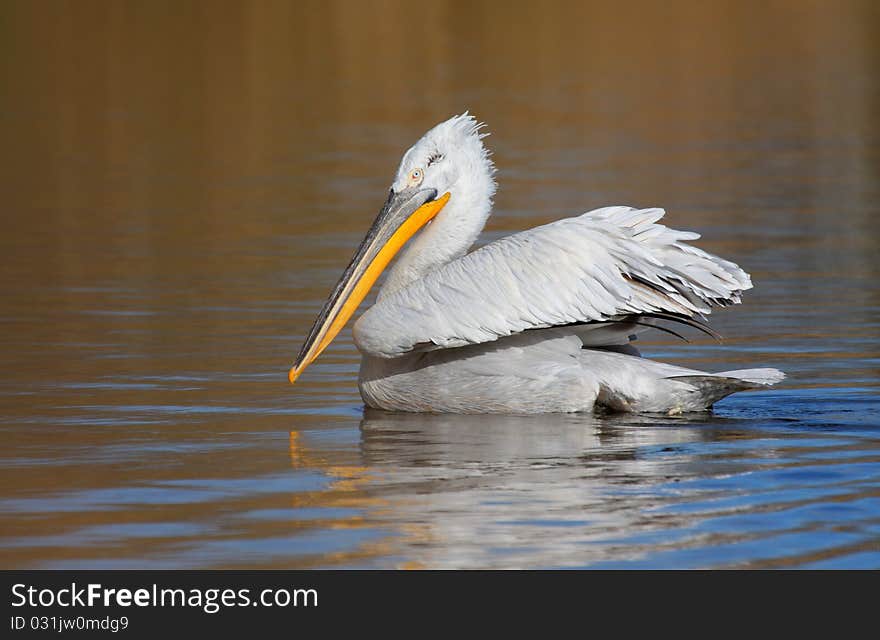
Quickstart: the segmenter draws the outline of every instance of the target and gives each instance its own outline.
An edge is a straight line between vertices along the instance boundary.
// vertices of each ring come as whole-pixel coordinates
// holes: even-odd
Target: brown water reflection
[[[0,9],[0,112],[3,232],[0,236],[0,412],[4,445],[0,460],[0,563],[5,566],[545,566],[637,562],[659,566],[770,566],[824,562],[880,567],[878,488],[878,229],[880,193],[880,10],[875,2],[790,2],[559,3],[237,2],[5,2]],[[293,389],[284,374],[325,295],[381,202],[401,152],[430,125],[466,108],[488,123],[501,183],[489,237],[607,204],[664,205],[674,225],[703,232],[701,245],[744,264],[757,283],[743,305],[713,321],[727,339],[723,345],[652,343],[652,355],[699,367],[778,366],[791,374],[787,387],[726,402],[715,417],[661,424],[633,418],[552,417],[529,420],[362,415],[355,382],[358,357],[346,333]]]

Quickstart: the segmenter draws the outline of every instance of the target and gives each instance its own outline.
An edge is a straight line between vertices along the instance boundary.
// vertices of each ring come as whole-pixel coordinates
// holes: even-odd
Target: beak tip
[[[294,385],[301,372],[295,365],[289,370],[288,377],[289,383]]]

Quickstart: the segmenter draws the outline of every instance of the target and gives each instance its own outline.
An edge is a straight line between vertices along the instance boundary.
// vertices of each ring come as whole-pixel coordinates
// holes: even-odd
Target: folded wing
[[[628,207],[607,207],[502,238],[442,267],[376,303],[355,323],[354,338],[361,352],[390,359],[418,349],[448,348],[487,342],[531,329],[604,322],[662,313],[690,319],[710,312],[711,307],[739,303],[741,292],[752,287],[749,276],[735,264],[705,252],[685,242],[699,238],[697,233],[677,231],[656,223],[666,213],[661,209],[635,209]]]

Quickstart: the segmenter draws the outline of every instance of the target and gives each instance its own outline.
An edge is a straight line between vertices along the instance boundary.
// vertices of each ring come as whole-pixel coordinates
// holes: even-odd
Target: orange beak
[[[294,383],[301,373],[315,360],[340,332],[386,267],[408,240],[441,211],[450,198],[449,192],[437,199],[435,189],[407,189],[398,193],[391,191],[385,205],[325,304],[311,330],[301,351],[289,373],[289,382]]]

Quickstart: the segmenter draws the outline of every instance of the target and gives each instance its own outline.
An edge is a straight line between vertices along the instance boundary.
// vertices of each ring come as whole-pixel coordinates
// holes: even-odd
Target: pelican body
[[[736,265],[686,243],[700,235],[671,229],[659,223],[665,211],[618,206],[602,208],[506,237],[469,253],[491,212],[495,169],[483,142],[482,125],[466,113],[436,125],[404,154],[385,204],[323,308],[288,376],[292,384],[342,329],[391,260],[403,249],[387,276],[375,303],[354,323],[353,336],[362,357],[358,387],[367,406],[383,410],[449,413],[511,413],[590,412],[597,409],[668,414],[705,410],[733,392],[773,385],[785,376],[775,368],[708,373],[644,359],[631,343],[642,330],[668,330],[664,322],[684,323],[712,333],[703,320],[713,307],[739,303],[742,292],[752,287],[749,275]]]

